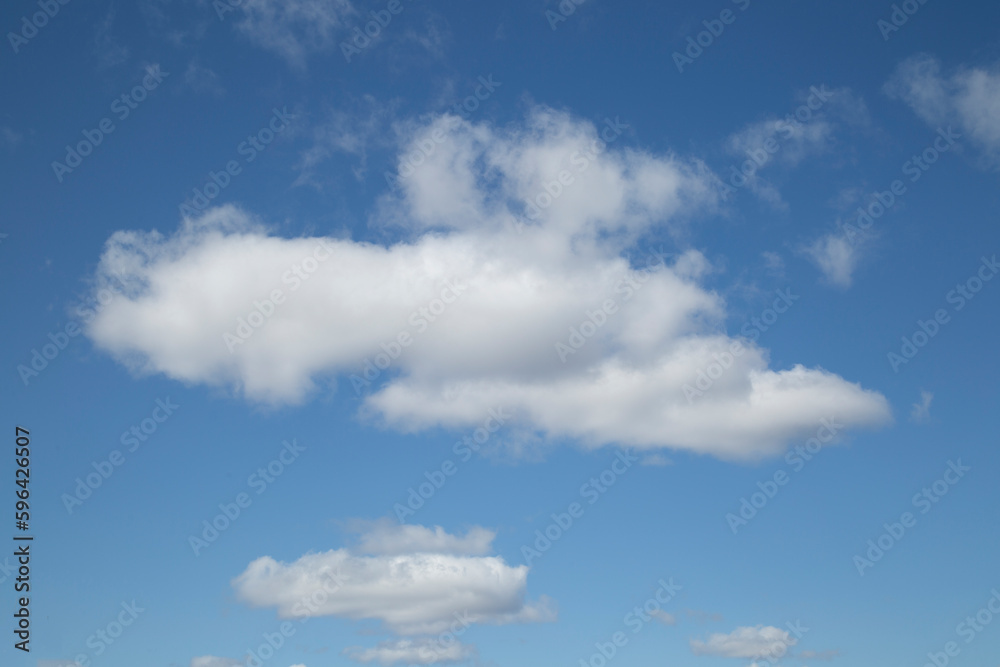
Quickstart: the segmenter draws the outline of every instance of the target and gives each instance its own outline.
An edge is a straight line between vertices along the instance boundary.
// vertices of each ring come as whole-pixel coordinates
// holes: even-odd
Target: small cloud
[[[210,68],[200,65],[196,60],[192,60],[189,64],[183,76],[183,81],[186,86],[197,92],[207,93],[217,96],[221,96],[225,93],[225,89],[220,85],[218,74]]]
[[[951,72],[944,71],[940,60],[927,54],[918,54],[901,63],[892,77],[882,88],[889,97],[903,101],[923,120],[932,127],[947,125],[950,134],[952,123],[959,128],[955,138],[964,138],[978,145],[989,159],[1000,164],[1000,75],[1000,61],[981,67],[963,67]]]
[[[765,267],[768,273],[778,276],[783,276],[785,269],[785,263],[783,259],[778,253],[767,251],[760,253],[764,261]]]
[[[924,423],[928,421],[930,417],[929,410],[934,397],[931,392],[921,391],[921,401],[917,403],[913,404],[911,412],[911,420],[917,423]]]
[[[865,194],[864,188],[860,186],[842,188],[837,195],[832,198],[829,203],[832,207],[840,211],[851,209],[856,205],[861,202]]]
[[[793,646],[796,642],[787,631],[771,626],[758,625],[754,627],[740,627],[729,633],[716,633],[704,640],[690,639],[690,647],[695,655],[706,655],[719,657],[757,659],[767,656],[783,655],[788,646]]]
[[[673,461],[660,454],[652,454],[644,457],[640,463],[643,466],[654,466],[661,467],[671,465],[673,465]]]
[[[674,615],[661,610],[657,610],[649,614],[665,625],[672,626],[676,625],[678,619]]]
[[[7,126],[0,126],[0,142],[7,146],[9,148],[14,148],[23,140],[23,136]]]
[[[817,240],[810,246],[805,251],[822,272],[826,280],[833,285],[845,288],[852,286],[853,273],[857,266],[858,256],[856,249],[841,235],[831,233]]]

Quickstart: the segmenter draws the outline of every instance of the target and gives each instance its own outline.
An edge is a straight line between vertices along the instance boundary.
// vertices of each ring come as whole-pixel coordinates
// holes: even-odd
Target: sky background
[[[845,2],[436,2],[405,0],[365,48],[345,47],[387,2],[141,0],[136,3],[66,3],[33,31],[37,3],[5,4],[0,152],[5,164],[0,249],[7,323],[2,332],[5,423],[31,431],[31,653],[13,649],[13,557],[0,557],[6,665],[35,665],[233,667],[289,620],[281,611],[311,590],[324,566],[342,565],[349,582],[262,664],[316,667],[360,664],[592,665],[617,631],[628,639],[608,662],[619,666],[924,665],[955,641],[948,665],[990,665],[1000,652],[1000,620],[961,632],[1000,589],[996,338],[1000,280],[989,281],[1000,245],[1000,7],[991,2],[928,0],[903,22],[891,3]],[[353,381],[399,331],[414,334],[415,343],[359,393]],[[275,288],[288,300],[247,340],[225,340]],[[557,347],[608,298],[620,307],[578,351]],[[398,506],[450,460],[455,473],[401,524]],[[447,279],[460,289],[440,320],[417,334],[409,314],[439,299]],[[907,511],[916,520],[877,562],[858,566],[874,542]],[[466,460],[454,446],[486,423],[490,408],[511,416]],[[430,659],[416,648],[439,640],[451,618],[471,609],[477,621]],[[682,588],[636,631],[626,616],[661,590],[661,580]],[[106,117],[115,127],[71,172],[57,167]],[[251,502],[208,544],[191,543],[242,492]],[[538,555],[537,537],[576,501],[583,513]],[[781,470],[789,479],[742,525],[733,518]],[[82,501],[76,488],[117,450],[125,460]],[[809,461],[794,452],[818,433],[824,418],[844,425]],[[117,619],[123,603],[144,609],[112,644],[93,639]],[[697,381],[738,340],[745,350],[711,387]],[[239,170],[205,207],[197,195],[232,160]],[[603,492],[586,491],[620,455],[634,462]],[[904,343],[940,310],[943,322],[910,359]],[[304,448],[266,484],[257,476],[293,442]],[[767,145],[779,147],[736,188],[732,176]],[[321,260],[300,291],[286,272],[310,256]],[[10,455],[1,466],[13,537],[14,465]],[[930,506],[913,499],[942,478],[948,493]],[[122,435],[145,422],[147,439],[131,452]],[[276,138],[258,151],[242,143],[269,126]],[[538,198],[562,171],[572,180],[555,198]],[[883,211],[873,204],[898,180],[905,190]],[[857,226],[859,207],[878,212],[867,232]],[[121,95],[142,97],[123,119]],[[616,291],[628,277],[643,288]]]

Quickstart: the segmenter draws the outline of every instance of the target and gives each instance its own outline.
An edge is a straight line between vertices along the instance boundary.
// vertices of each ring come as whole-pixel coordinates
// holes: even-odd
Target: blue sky
[[[556,0],[487,4],[409,0],[150,0],[117,4],[46,1],[6,4],[0,151],[5,163],[3,233],[5,421],[31,432],[31,653],[14,648],[14,557],[0,558],[5,626],[4,664],[211,667],[447,664],[636,666],[985,665],[1000,652],[996,425],[1000,130],[1000,9],[992,2],[623,2]],[[14,464],[7,458],[4,495],[14,509]]]

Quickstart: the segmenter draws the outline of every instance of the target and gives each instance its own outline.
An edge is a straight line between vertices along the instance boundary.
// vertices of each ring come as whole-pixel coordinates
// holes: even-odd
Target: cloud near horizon
[[[377,540],[362,539],[362,549],[343,548],[320,553],[308,553],[292,563],[279,562],[266,555],[253,561],[231,582],[238,598],[252,607],[273,607],[280,618],[331,616],[353,620],[378,619],[388,631],[401,636],[433,635],[476,624],[544,623],[556,620],[555,604],[544,595],[536,601],[526,600],[528,566],[509,566],[501,556],[468,555],[469,541],[481,542],[486,534],[489,551],[494,533],[475,526],[463,537],[449,535],[442,530],[382,523],[377,529]],[[376,543],[386,544],[385,553],[371,553]]]

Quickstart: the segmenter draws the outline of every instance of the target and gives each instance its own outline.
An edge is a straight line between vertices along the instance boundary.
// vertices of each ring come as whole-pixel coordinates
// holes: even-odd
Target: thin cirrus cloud
[[[354,620],[375,619],[394,635],[424,637],[447,632],[456,625],[529,623],[552,622],[557,617],[553,602],[545,596],[530,602],[526,595],[528,566],[511,567],[499,556],[467,555],[461,547],[462,538],[455,537],[453,541],[435,539],[433,530],[405,531],[403,526],[396,526],[398,532],[388,553],[363,554],[348,548],[308,554],[291,563],[283,563],[266,556],[254,560],[232,583],[238,598],[250,606],[275,608],[280,618],[301,618],[307,616],[330,616]],[[314,596],[316,591],[330,588],[332,580],[336,586],[335,592],[320,599]],[[463,539],[477,541],[483,529],[475,528]],[[383,532],[392,531],[392,527],[384,526]]]
[[[243,0],[238,6],[243,15],[236,24],[239,31],[255,45],[278,55],[295,68],[303,68],[310,53],[330,50],[346,30],[344,19],[357,12],[348,0]]]
[[[784,117],[771,116],[748,124],[725,139],[725,149],[730,155],[739,159],[738,164],[729,166],[727,172],[722,175],[726,182],[740,187],[745,177],[745,184],[756,196],[780,209],[788,208],[777,187],[763,177],[762,173],[778,166],[788,168],[796,167],[805,160],[828,152],[834,145],[838,133],[848,128],[864,128],[872,124],[866,102],[847,87],[828,89],[825,85],[798,93],[799,106],[791,108]]]
[[[954,124],[983,151],[989,160],[1000,165],[1000,62],[985,66],[959,68],[946,73],[940,60],[928,54],[918,54],[902,62],[883,89],[887,94],[908,104],[918,116],[931,126]]]
[[[364,366],[406,332],[412,340],[363,399],[363,411],[402,431],[474,427],[500,407],[511,415],[510,430],[574,440],[589,448],[615,444],[645,449],[676,448],[732,459],[754,459],[779,453],[789,440],[810,434],[822,418],[835,418],[850,427],[878,426],[891,418],[886,398],[820,368],[769,369],[766,351],[744,340],[746,350],[694,405],[683,390],[735,342],[721,331],[725,318],[725,301],[699,283],[711,267],[700,251],[684,250],[669,259],[661,252],[636,266],[627,257],[645,234],[674,232],[718,206],[718,180],[700,161],[602,144],[623,130],[617,119],[598,126],[540,106],[519,125],[502,128],[443,115],[416,128],[401,149],[399,194],[383,196],[374,208],[373,222],[399,231],[403,240],[383,246],[344,238],[281,238],[241,209],[226,205],[185,221],[174,233],[119,231],[109,238],[98,269],[98,285],[123,279],[129,290],[106,306],[86,329],[96,344],[139,373],[162,373],[179,381],[231,388],[255,403],[292,404],[306,400],[321,385],[340,378],[344,392],[357,383]],[[248,339],[232,344],[236,324],[278,288],[286,298]],[[304,281],[288,275],[321,245],[326,257]],[[590,339],[566,352],[572,331],[588,320],[600,322]],[[453,302],[431,319],[416,316],[445,291]],[[613,300],[613,314],[595,314]]]

